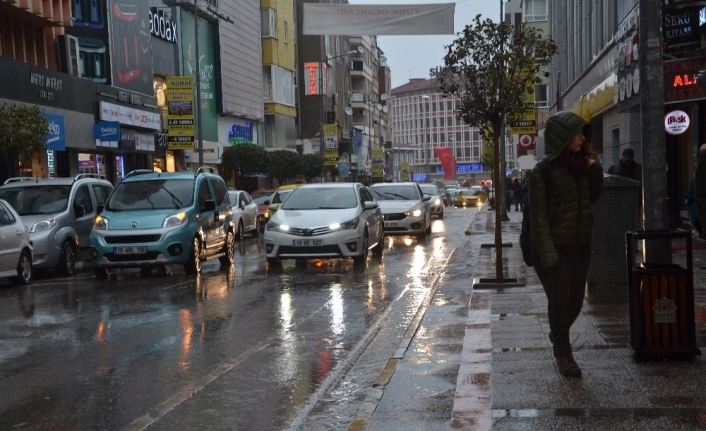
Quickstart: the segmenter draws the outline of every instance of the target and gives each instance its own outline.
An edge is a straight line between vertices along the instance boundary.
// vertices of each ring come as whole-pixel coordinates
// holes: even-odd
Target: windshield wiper
[[[161,186],[161,189],[168,193],[172,198],[172,202],[175,206],[176,209],[178,209],[182,207],[183,205],[182,201],[181,201],[170,191],[163,186]]]
[[[403,195],[395,193],[389,192],[385,192],[386,195],[390,195],[398,197],[403,199],[404,200],[410,200],[409,198]]]

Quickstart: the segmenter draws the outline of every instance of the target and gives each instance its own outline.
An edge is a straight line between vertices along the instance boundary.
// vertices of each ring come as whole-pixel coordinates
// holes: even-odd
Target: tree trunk
[[[498,121],[498,124],[493,124],[493,134],[494,146],[493,151],[494,157],[493,161],[494,169],[495,209],[495,240],[496,262],[496,283],[503,283],[503,259],[502,236],[501,230],[503,215],[503,203],[504,197],[502,192],[501,181],[505,179],[502,177],[500,167],[500,135],[499,137],[500,125]]]

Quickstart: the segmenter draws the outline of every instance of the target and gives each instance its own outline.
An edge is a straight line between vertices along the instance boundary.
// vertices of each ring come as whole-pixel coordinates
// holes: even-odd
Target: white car
[[[30,283],[32,279],[33,271],[32,261],[33,257],[32,253],[33,251],[29,236],[29,231],[22,221],[19,215],[7,201],[0,199],[0,278],[10,278],[14,284],[21,285],[26,285]]]
[[[249,232],[254,236],[259,236],[260,232],[259,223],[259,215],[258,206],[247,192],[240,190],[228,190],[228,194],[232,205],[233,222],[236,227],[235,240],[242,241],[245,232]]]
[[[420,189],[421,187],[423,193],[431,196],[430,201],[430,210],[432,216],[436,216],[440,219],[443,219],[444,215],[444,204],[442,198],[441,193],[436,185],[432,184],[420,184]]]
[[[341,258],[352,257],[357,264],[365,264],[370,252],[375,256],[382,256],[384,244],[383,217],[379,205],[365,187],[358,183],[320,183],[316,184],[304,184],[293,190],[279,208],[277,203],[271,205],[268,209],[274,212],[265,228],[264,236],[266,257],[269,264],[279,264],[282,259]]]
[[[380,206],[384,217],[384,227],[385,233],[404,234],[415,234],[420,238],[424,238],[426,234],[431,232],[431,214],[429,208],[430,195],[424,194],[419,185],[413,182],[403,182],[399,183],[378,183],[370,186],[369,190]]]

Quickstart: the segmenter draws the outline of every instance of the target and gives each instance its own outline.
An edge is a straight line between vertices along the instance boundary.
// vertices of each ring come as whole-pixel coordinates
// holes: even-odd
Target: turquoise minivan
[[[219,175],[204,172],[200,167],[196,172],[160,173],[147,170],[132,171],[116,186],[96,218],[90,237],[90,254],[96,278],[107,279],[115,268],[141,268],[143,275],[149,274],[153,268],[177,264],[183,265],[187,274],[200,274],[202,261],[218,258],[223,265],[233,265],[235,240],[232,209],[225,182]]]

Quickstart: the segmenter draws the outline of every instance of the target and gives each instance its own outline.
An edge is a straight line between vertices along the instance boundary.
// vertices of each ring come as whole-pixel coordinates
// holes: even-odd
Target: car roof
[[[88,174],[80,174],[75,177],[42,178],[30,178],[26,179],[10,178],[1,186],[4,188],[15,188],[30,187],[42,185],[71,185],[78,181],[87,182],[98,182],[108,184],[112,187],[112,184],[102,176],[90,175],[92,176],[85,176]]]
[[[399,186],[401,185],[406,186],[417,186],[417,183],[413,182],[396,182],[394,183],[376,183],[370,186],[371,187],[380,187]]]
[[[283,185],[278,187],[277,190],[287,190],[296,188],[300,186],[299,184],[291,184],[287,185]]]
[[[323,187],[330,188],[349,188],[353,187],[357,185],[361,185],[360,183],[332,182],[326,182],[322,183],[315,183],[305,184],[298,186],[301,188],[319,188]]]

